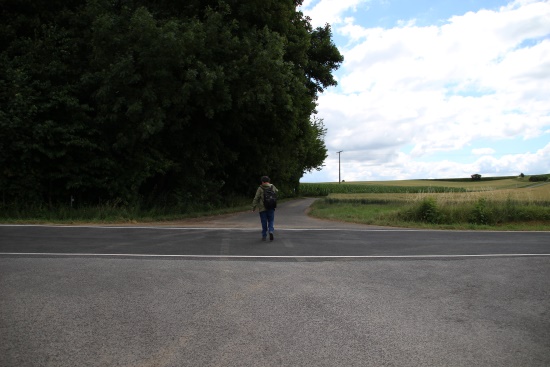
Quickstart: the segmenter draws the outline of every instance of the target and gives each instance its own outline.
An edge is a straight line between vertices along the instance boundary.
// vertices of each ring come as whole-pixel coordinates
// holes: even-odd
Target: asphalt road
[[[153,226],[0,226],[0,366],[7,366],[550,366],[550,232],[533,233],[417,231],[336,223],[311,219],[304,214],[310,199],[285,203],[277,210],[275,242],[260,242],[258,213],[249,213]]]

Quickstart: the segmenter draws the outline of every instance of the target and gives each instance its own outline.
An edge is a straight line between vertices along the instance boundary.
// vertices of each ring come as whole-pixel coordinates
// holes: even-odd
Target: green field
[[[301,184],[301,195],[323,197],[315,203],[310,214],[315,217],[375,225],[406,227],[450,229],[489,229],[512,230],[550,230],[550,182],[530,182],[527,178],[508,178],[485,179],[481,181],[437,180],[413,180],[372,182]]]

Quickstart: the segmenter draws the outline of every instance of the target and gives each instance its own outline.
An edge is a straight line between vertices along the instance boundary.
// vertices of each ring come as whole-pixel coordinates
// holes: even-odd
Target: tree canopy
[[[105,201],[156,203],[214,202],[227,195],[248,194],[261,175],[269,174],[282,190],[293,190],[305,172],[319,168],[326,157],[323,121],[315,117],[317,94],[336,83],[332,73],[344,60],[333,42],[330,25],[313,29],[310,20],[297,10],[300,0],[160,0],[89,0],[84,2],[71,0],[1,0],[0,51],[0,186],[3,201],[64,202],[73,195],[83,202],[94,203]]]

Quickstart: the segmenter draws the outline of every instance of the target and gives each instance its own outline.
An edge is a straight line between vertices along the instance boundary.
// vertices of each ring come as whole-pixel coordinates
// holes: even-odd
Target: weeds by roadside
[[[68,223],[72,224],[79,223],[130,223],[151,222],[172,221],[200,217],[227,214],[247,210],[250,204],[248,198],[238,198],[226,204],[215,207],[211,206],[191,205],[184,207],[169,207],[143,208],[138,205],[127,205],[107,204],[91,206],[73,207],[69,205],[63,205],[52,207],[45,205],[20,205],[0,206],[0,223]]]
[[[313,204],[310,214],[314,217],[325,219],[346,221],[371,225],[412,228],[448,229],[465,230],[529,230],[546,231],[550,230],[550,206],[544,207],[516,204],[512,207],[505,205],[486,202],[452,207],[439,206],[437,202],[428,200],[413,204],[395,203],[345,203],[341,201],[337,203],[330,203],[321,199]]]

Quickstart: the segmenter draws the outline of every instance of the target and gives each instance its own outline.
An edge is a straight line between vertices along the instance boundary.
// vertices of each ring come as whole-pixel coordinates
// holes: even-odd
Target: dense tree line
[[[183,204],[194,201],[215,202],[228,195],[248,194],[261,175],[269,173],[283,190],[290,191],[296,187],[304,172],[320,167],[326,157],[323,121],[315,118],[316,98],[325,88],[337,84],[331,74],[344,60],[333,43],[330,25],[313,29],[307,17],[296,9],[301,0],[86,0],[0,0],[1,17],[0,32],[0,188],[3,202],[65,202],[72,195],[80,202],[95,203],[107,201]]]

